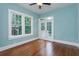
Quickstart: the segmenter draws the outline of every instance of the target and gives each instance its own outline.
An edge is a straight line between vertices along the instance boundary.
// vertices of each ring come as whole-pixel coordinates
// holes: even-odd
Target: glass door
[[[39,23],[40,21],[39,26],[40,24],[39,29],[39,37],[43,39],[45,39],[45,33],[46,27],[45,26],[46,24],[44,19],[40,19]]]
[[[46,22],[46,37],[49,41],[49,39],[53,39],[53,22],[52,21],[54,20],[50,19],[52,20],[47,19]]]
[[[53,25],[53,19],[40,19],[39,24],[40,25],[39,28],[39,36],[40,38],[48,40],[53,39],[54,36],[52,35],[54,34],[53,29],[54,28]]]

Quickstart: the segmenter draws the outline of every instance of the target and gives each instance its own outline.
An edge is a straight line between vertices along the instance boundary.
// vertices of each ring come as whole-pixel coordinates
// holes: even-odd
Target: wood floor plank
[[[79,48],[78,48],[74,46],[64,44],[56,42],[46,41],[48,40],[37,39],[39,40],[35,40],[31,42],[18,46],[7,50],[2,52],[0,52],[0,56],[79,56]]]

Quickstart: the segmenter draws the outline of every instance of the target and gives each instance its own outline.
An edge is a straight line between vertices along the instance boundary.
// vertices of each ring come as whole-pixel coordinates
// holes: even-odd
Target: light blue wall
[[[1,27],[2,23],[2,8],[0,4],[1,9],[0,7],[0,46],[2,42],[1,43],[2,37],[2,30],[1,32],[2,28],[2,25]]]
[[[34,13],[35,12],[32,12],[16,4],[0,4],[0,47],[1,47],[13,44],[19,42],[29,39],[30,39],[34,38],[38,36],[38,27],[37,29],[38,25],[38,21],[39,15]],[[33,16],[34,20],[33,18],[34,21],[33,22],[33,35],[29,36],[16,39],[9,40],[8,35],[9,31],[8,33],[8,9],[10,9],[18,11],[29,15]],[[37,24],[37,25],[36,26],[36,24]]]
[[[70,6],[68,6],[61,8],[58,9],[44,14],[39,15],[34,13],[35,12],[32,12],[16,4],[0,4],[0,47],[6,46],[9,45],[23,41],[28,40],[26,39],[31,39],[37,37],[38,37],[38,20],[39,16],[42,17],[54,16],[54,26],[55,24],[54,28],[55,32],[55,36],[54,39],[65,41],[68,41],[78,43],[79,42],[78,37],[78,33],[79,29],[78,31],[79,26],[78,28],[79,12],[77,15],[77,13],[79,9],[79,7],[77,10],[77,4],[74,4]],[[10,40],[8,38],[8,9],[11,9],[21,12],[28,14],[34,17],[33,28],[34,35],[33,33],[33,35],[21,38]],[[78,17],[78,21],[77,19]]]
[[[39,16],[42,17],[54,16],[54,30],[55,32],[54,37],[55,35],[54,39],[59,40],[73,42],[78,43],[78,27],[77,23],[78,25],[77,20],[77,15],[78,17],[77,12],[78,12],[77,8],[77,4],[72,4],[72,5],[60,8],[50,12],[42,14],[42,15]]]
[[[78,7],[78,15],[77,13],[78,17],[78,44],[79,42],[79,3],[77,7]]]

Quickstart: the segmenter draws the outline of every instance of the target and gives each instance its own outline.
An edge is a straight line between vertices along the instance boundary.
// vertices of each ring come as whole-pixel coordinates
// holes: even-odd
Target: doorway
[[[47,17],[45,18],[40,18],[39,21],[39,37],[40,39],[53,40],[54,38],[54,18],[52,17]]]

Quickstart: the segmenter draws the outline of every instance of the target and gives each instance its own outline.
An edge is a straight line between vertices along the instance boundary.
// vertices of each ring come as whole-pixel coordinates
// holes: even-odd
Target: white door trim
[[[46,22],[49,21],[53,20],[52,21],[52,28],[53,26],[52,30],[53,34],[52,32],[52,37],[54,40],[54,16],[48,16],[50,17],[40,18],[39,19],[39,30],[38,28],[39,34],[38,32],[39,35],[39,37],[40,39],[42,34],[44,34],[39,31],[41,31],[41,27],[40,22],[41,24],[40,19],[46,19]],[[48,19],[48,20],[47,21],[47,19]],[[45,30],[46,30],[46,29],[45,28]],[[49,39],[48,38],[48,40],[49,40]]]

